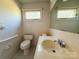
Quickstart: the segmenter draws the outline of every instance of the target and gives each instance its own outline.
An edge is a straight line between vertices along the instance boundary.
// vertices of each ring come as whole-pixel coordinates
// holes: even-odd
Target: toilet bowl
[[[21,44],[20,48],[23,50],[29,48],[30,46],[30,40],[24,40]]]
[[[33,35],[24,35],[24,40],[25,41],[21,42],[20,46],[21,50],[24,50],[24,55],[27,55],[29,51],[30,43],[31,45],[31,40],[33,39]]]

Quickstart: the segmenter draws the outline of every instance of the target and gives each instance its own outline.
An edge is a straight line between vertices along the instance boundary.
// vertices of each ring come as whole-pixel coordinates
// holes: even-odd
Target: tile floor
[[[24,51],[19,50],[17,54],[15,55],[13,59],[34,59],[35,47],[31,47],[33,48],[30,48],[30,51],[28,55],[24,55],[23,52]]]

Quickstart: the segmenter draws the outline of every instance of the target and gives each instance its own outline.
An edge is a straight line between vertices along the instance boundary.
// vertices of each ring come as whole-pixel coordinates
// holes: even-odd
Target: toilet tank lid
[[[30,35],[25,34],[27,35],[24,35],[24,39],[32,40],[33,39],[33,35],[29,34]]]

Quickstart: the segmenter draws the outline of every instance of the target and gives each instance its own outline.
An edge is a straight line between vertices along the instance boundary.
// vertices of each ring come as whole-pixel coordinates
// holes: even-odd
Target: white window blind
[[[62,10],[58,10],[57,13],[57,18],[75,18],[76,16],[76,9],[65,9],[67,10],[64,9]]]
[[[40,19],[41,17],[40,11],[26,11],[25,14],[25,19]]]

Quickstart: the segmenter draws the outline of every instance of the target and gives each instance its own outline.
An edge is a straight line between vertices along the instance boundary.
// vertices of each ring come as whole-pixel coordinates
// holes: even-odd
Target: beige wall
[[[4,29],[1,29],[0,27],[0,55],[0,59],[12,59],[13,55],[14,56],[18,49],[21,37],[20,39],[20,37],[18,34],[22,33],[21,32],[20,28],[21,22],[21,14],[20,10],[17,5],[14,1],[15,0],[0,0],[0,26],[1,28],[3,25]],[[16,36],[17,34],[18,36],[16,38],[12,38],[12,40],[11,37]],[[2,42],[1,43],[2,40],[6,40],[6,39],[11,39],[9,40]]]
[[[34,44],[35,44],[38,39],[37,37],[39,37],[37,36],[47,31],[50,25],[50,18],[49,20],[50,17],[49,12],[50,8],[49,7],[49,3],[45,2],[47,3],[31,3],[25,4],[23,5],[23,9],[35,9],[33,10],[38,9],[42,9],[42,17],[40,21],[26,21],[24,18],[23,21],[23,28],[24,26],[23,30],[23,34],[28,34],[26,33],[34,34],[35,35]]]

